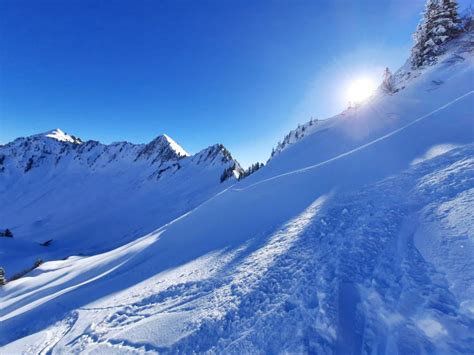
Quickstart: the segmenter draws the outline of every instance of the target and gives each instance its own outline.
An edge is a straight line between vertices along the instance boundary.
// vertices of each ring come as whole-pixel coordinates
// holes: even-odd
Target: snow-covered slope
[[[0,265],[6,268],[8,277],[31,265],[38,258],[49,260],[80,254],[90,255],[106,251],[124,244],[153,230],[192,209],[213,195],[224,189],[235,180],[231,173],[223,183],[221,177],[229,171],[237,175],[243,170],[222,145],[211,146],[192,156],[165,134],[146,144],[138,145],[122,142],[105,145],[95,141],[85,142],[58,129],[53,131],[16,140],[0,148],[0,196],[5,203],[0,204],[0,229],[8,228],[15,234],[13,239],[0,239]],[[51,239],[51,245],[44,247],[38,244]]]
[[[442,103],[446,103],[472,88],[472,72],[460,70],[453,71],[453,68],[459,69],[461,67],[469,68],[472,64],[472,55],[474,39],[474,33],[470,32],[448,43],[447,52],[438,59],[438,65],[419,69],[413,70],[409,59],[394,75],[394,94],[385,93],[382,88],[379,88],[373,98],[364,104],[350,107],[337,116],[324,120],[313,119],[288,133],[284,138],[273,150],[271,158],[276,156],[296,143],[315,133],[317,134],[319,139],[316,143],[324,148],[324,152],[318,150],[317,154],[323,154],[327,157],[359,145],[360,142],[369,141],[400,126],[405,122],[411,122],[411,117],[428,113],[427,109],[437,109]],[[454,87],[453,82],[456,76],[468,75],[462,81],[462,87]],[[328,139],[336,139],[341,146],[328,141]],[[446,83],[451,90],[447,94]],[[421,92],[415,91],[421,87],[424,87]],[[439,96],[445,100],[439,101]],[[317,147],[313,145],[313,152]],[[455,66],[462,63],[465,65]],[[334,150],[328,151],[329,147]]]
[[[114,250],[99,255],[79,256],[45,263],[25,277],[0,288],[0,342],[4,353],[68,353],[85,351],[91,353],[167,353],[262,353],[295,352],[348,354],[353,353],[469,353],[474,347],[474,293],[473,229],[474,173],[474,57],[471,46],[457,43],[436,65],[400,78],[403,89],[393,95],[378,94],[362,106],[320,123],[304,137],[283,149],[262,169],[211,198],[196,208],[153,232]]]

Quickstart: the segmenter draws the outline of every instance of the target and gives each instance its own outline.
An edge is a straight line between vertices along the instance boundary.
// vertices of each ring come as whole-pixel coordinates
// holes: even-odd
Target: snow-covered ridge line
[[[85,142],[73,135],[69,135],[60,129],[58,128],[51,131],[42,134],[31,136],[41,138],[42,136],[56,140],[60,142],[66,142],[76,144],[82,144]],[[170,149],[180,157],[186,157],[191,155],[187,151],[174,140],[166,134],[162,134],[157,137],[149,143],[144,145],[147,146],[154,142],[159,142],[159,144],[164,144],[168,145]],[[135,144],[127,142],[123,142],[123,143],[132,145],[137,146],[141,146],[144,144]],[[114,145],[121,144],[121,142],[109,144]]]
[[[105,144],[92,140],[84,141],[75,136],[67,134],[59,128],[48,132],[27,137],[21,137],[0,147],[0,173],[15,170],[21,170],[28,172],[37,168],[54,157],[52,167],[56,168],[60,162],[65,161],[66,155],[70,164],[85,165],[89,168],[101,169],[107,166],[116,165],[124,163],[146,163],[154,169],[149,175],[158,178],[164,173],[175,172],[184,166],[195,163],[203,166],[207,164],[214,166],[223,165],[222,173],[227,169],[232,168],[232,172],[226,173],[224,180],[233,176],[237,178],[242,174],[243,170],[238,162],[222,144],[216,144],[208,147],[192,155],[185,150],[174,140],[166,134],[160,135],[147,144],[137,144],[126,142],[116,142],[109,144]]]
[[[273,148],[269,159],[270,160],[274,157],[279,154],[290,145],[295,143],[307,135],[313,133],[318,125],[320,121],[317,119],[310,118],[312,119],[306,123],[299,125],[296,129],[292,130],[284,137],[282,141],[277,143],[277,147]]]
[[[74,136],[66,134],[66,133],[61,130],[62,129],[57,128],[57,129],[51,131],[44,135],[47,137],[63,142],[68,142],[76,144],[83,144],[82,140]]]
[[[272,150],[268,162],[292,145],[298,142],[304,138],[314,133],[330,126],[329,122],[349,114],[353,111],[366,104],[373,99],[382,95],[394,95],[403,90],[412,82],[416,79],[432,71],[436,64],[447,65],[466,60],[472,55],[474,27],[460,34],[442,45],[442,50],[434,61],[431,61],[429,65],[423,65],[413,69],[410,57],[393,75],[389,71],[390,77],[385,79],[371,97],[362,103],[349,108],[337,115],[323,120],[313,119],[303,124],[299,124],[298,127],[288,133]],[[387,79],[390,81],[391,89],[388,92],[384,86]],[[442,85],[443,81],[434,81],[434,85]]]
[[[309,170],[314,169],[332,162],[339,159],[350,155],[386,139],[429,117],[438,112],[443,110],[457,102],[462,100],[470,95],[474,94],[474,91],[470,91],[430,112],[397,129],[380,137],[351,150],[340,154],[332,158],[316,164],[302,168],[277,175],[270,178],[265,179],[244,187],[239,188],[235,187],[230,187],[231,191],[236,191],[238,192],[246,190],[261,184],[285,177],[291,175],[305,172]]]

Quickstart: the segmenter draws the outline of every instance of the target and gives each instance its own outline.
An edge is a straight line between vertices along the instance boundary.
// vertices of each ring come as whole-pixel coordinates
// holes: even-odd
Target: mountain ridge
[[[2,263],[8,270],[9,275],[20,271],[40,257],[44,261],[76,254],[88,254],[115,248],[187,212],[230,185],[236,182],[244,170],[222,144],[216,144],[190,155],[167,135],[159,135],[147,144],[136,144],[125,142],[105,144],[92,140],[84,141],[59,129],[24,137],[20,137],[0,147],[0,192],[7,203],[0,206],[0,228],[10,228],[15,236],[9,244],[17,246],[19,256],[11,262]],[[50,238],[54,242],[46,249],[39,245]],[[110,239],[100,238],[105,233],[113,235]]]
[[[221,143],[212,145],[192,155],[188,153],[177,143],[172,138],[165,134],[159,135],[148,143],[144,143],[137,144],[126,141],[115,142],[108,144],[104,144],[94,140],[90,140],[84,141],[80,138],[66,133],[59,128],[42,133],[24,137],[19,137],[10,142],[0,146],[0,154],[3,158],[0,165],[4,171],[10,156],[16,157],[20,155],[22,149],[28,149],[32,150],[31,155],[23,162],[24,170],[29,171],[35,166],[35,159],[45,159],[40,153],[61,155],[66,152],[76,151],[80,154],[91,151],[93,149],[101,148],[94,160],[88,160],[88,164],[94,164],[96,161],[101,159],[100,155],[110,153],[109,162],[120,156],[125,159],[124,150],[132,154],[128,158],[134,161],[138,161],[142,160],[149,161],[151,165],[156,165],[159,167],[168,162],[177,162],[182,159],[192,157],[199,158],[200,162],[203,154],[209,154],[210,151],[214,152],[214,159],[217,155],[221,155],[221,162],[225,163],[230,162],[234,165],[233,175],[237,178],[242,174],[243,170],[238,161],[234,159],[228,150]],[[32,149],[28,147],[33,144]],[[62,149],[53,150],[58,147]],[[57,142],[56,145],[50,142]],[[78,156],[73,159],[80,159]],[[211,159],[208,155],[207,160]],[[228,168],[227,165],[224,170]]]

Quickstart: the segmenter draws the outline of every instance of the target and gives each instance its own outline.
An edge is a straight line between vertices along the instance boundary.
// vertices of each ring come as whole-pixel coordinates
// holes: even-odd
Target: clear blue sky
[[[18,137],[58,128],[85,139],[95,139],[106,143],[123,140],[139,143],[147,142],[161,133],[167,133],[192,154],[216,142],[226,145],[245,166],[257,160],[266,161],[272,148],[289,130],[313,117],[326,118],[344,109],[347,103],[344,94],[348,83],[354,78],[365,75],[379,78],[385,65],[395,69],[405,61],[411,45],[411,37],[423,9],[424,0],[313,0],[266,1],[262,0],[166,1],[0,0],[0,144]]]

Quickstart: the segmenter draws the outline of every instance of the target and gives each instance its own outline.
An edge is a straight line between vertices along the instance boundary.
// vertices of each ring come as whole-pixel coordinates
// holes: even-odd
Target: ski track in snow
[[[245,187],[240,188],[230,187],[220,193],[222,193],[229,189],[237,192],[246,190],[264,183],[278,179],[295,174],[302,173],[309,170],[314,169],[332,162],[339,159],[350,155],[356,152],[364,149],[370,146],[388,138],[425,119],[433,115],[434,114],[443,110],[457,102],[469,96],[470,95],[474,94],[474,89],[428,113],[395,130],[380,137],[367,143],[360,146],[338,155],[332,158],[316,164],[281,174],[254,183]]]

